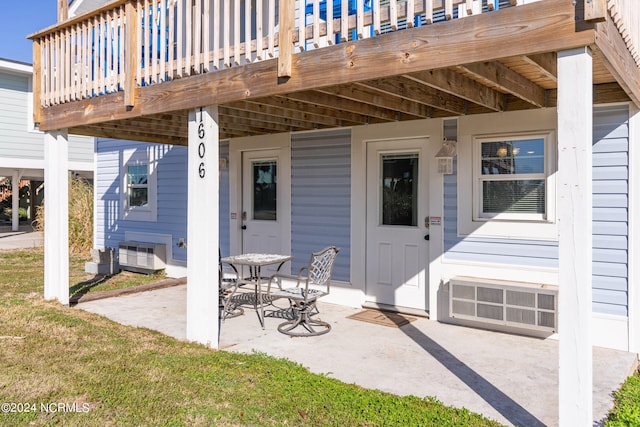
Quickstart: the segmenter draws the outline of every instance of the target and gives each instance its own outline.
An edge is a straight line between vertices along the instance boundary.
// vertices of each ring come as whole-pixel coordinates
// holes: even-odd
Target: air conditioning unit
[[[119,264],[121,269],[136,272],[149,274],[165,268],[166,264],[166,244],[131,241],[119,242]]]
[[[548,332],[557,332],[557,291],[548,285],[518,282],[512,282],[465,277],[455,277],[450,280],[449,299],[450,316],[454,318],[469,320],[491,324],[508,326]]]

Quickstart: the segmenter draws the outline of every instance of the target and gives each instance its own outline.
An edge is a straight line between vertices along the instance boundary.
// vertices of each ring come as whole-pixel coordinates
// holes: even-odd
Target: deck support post
[[[187,271],[187,327],[186,336],[188,340],[204,344],[213,348],[218,348],[219,334],[219,282],[218,269],[219,233],[219,127],[217,106],[207,106],[189,112],[188,164]]]
[[[11,195],[12,201],[12,231],[19,231],[19,211],[20,189],[20,183],[21,175],[20,171],[16,170],[12,173],[11,185],[12,191]]]
[[[45,208],[44,255],[44,298],[48,300],[58,300],[61,304],[69,305],[69,239],[68,226],[69,222],[68,207],[68,189],[69,181],[68,158],[68,140],[67,129],[64,130],[52,131],[44,133],[44,149],[45,169],[44,173],[45,189],[44,204]]]
[[[591,425],[593,421],[592,386],[592,272],[592,137],[593,130],[592,67],[592,55],[588,47],[558,52],[558,195],[557,210],[559,229],[559,287],[558,310],[559,347],[559,426]]]

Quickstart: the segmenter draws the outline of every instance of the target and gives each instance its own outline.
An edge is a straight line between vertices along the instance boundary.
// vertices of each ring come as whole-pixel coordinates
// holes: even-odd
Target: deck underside
[[[130,140],[187,145],[188,110],[207,105],[219,105],[220,139],[285,132],[291,132],[438,117],[445,117],[556,106],[557,82],[556,60],[558,51],[589,46],[593,54],[594,102],[598,104],[640,100],[639,73],[620,36],[610,22],[592,24],[576,21],[576,9],[567,1],[548,0],[542,2],[396,32],[371,38],[299,53],[293,56],[291,78],[277,79],[278,59],[273,59],[149,86],[137,89],[134,108],[126,107],[123,92],[52,106],[41,111],[41,130],[68,128],[70,133]]]

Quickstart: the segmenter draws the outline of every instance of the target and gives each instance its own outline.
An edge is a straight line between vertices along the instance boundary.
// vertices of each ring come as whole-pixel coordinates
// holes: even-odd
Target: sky
[[[57,17],[57,0],[0,0],[2,7],[0,14],[0,58],[32,64],[32,42],[26,38],[28,35],[48,27],[56,23]]]

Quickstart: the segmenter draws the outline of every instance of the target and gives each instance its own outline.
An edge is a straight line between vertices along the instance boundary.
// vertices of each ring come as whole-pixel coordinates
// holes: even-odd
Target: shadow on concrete
[[[463,382],[479,396],[496,410],[514,425],[519,426],[537,427],[540,426],[545,427],[544,423],[511,398],[480,375],[435,341],[426,335],[421,331],[409,323],[400,328],[403,332],[432,356],[436,360]]]

